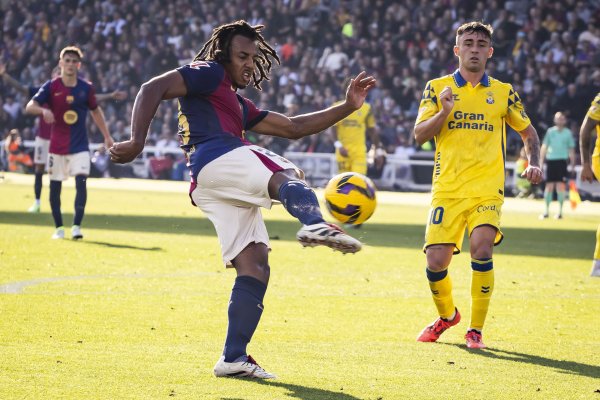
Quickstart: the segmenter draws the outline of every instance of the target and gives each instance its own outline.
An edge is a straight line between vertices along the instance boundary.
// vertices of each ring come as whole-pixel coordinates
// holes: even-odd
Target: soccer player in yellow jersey
[[[493,247],[501,242],[503,235],[500,229],[500,218],[504,195],[506,137],[505,122],[521,134],[528,158],[528,165],[522,175],[535,184],[541,182],[542,174],[539,163],[540,143],[536,130],[531,124],[518,95],[511,86],[488,76],[485,71],[486,62],[492,55],[492,27],[479,22],[469,22],[457,28],[454,52],[459,61],[459,69],[452,74],[429,81],[424,91],[415,125],[414,134],[418,143],[422,144],[434,138],[436,145],[433,178],[431,210],[426,230],[424,250],[427,262],[426,272],[434,302],[440,317],[422,331],[416,340],[426,342],[435,342],[446,329],[459,323],[461,317],[453,302],[451,281],[447,270],[453,255],[460,253],[465,229],[469,235],[472,273],[471,290],[471,321],[465,337],[468,348],[485,348],[482,338],[482,330],[494,286]]]
[[[595,174],[596,179],[600,180],[600,93],[598,93],[591,105],[587,113],[580,129],[580,149],[583,167],[581,174],[581,180],[592,183]],[[600,277],[600,224],[596,236],[596,243],[592,268],[591,275]],[[591,133],[595,127],[597,136],[593,153],[590,160],[590,145]]]
[[[338,164],[338,172],[357,172],[364,175],[367,175],[367,160],[366,133],[371,138],[372,145],[379,147],[380,142],[375,129],[375,121],[370,104],[364,103],[360,108],[344,119],[333,126],[333,130],[336,137],[335,145],[336,149],[336,160]]]

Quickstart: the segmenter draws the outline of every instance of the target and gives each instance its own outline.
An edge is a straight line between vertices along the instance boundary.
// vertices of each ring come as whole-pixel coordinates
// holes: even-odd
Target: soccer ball
[[[328,210],[334,218],[343,223],[358,225],[363,223],[370,218],[374,211],[376,206],[376,189],[372,181],[367,177],[361,174],[353,172],[345,172],[337,175],[330,179],[325,189],[325,202]]]

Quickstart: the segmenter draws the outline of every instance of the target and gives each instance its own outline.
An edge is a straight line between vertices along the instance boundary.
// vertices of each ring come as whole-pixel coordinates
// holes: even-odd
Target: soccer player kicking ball
[[[600,180],[600,93],[598,93],[592,103],[587,113],[580,129],[580,152],[582,160],[582,165],[581,180],[592,183],[594,178]],[[599,224],[596,235],[596,243],[591,273],[591,276],[600,277],[600,226]],[[593,153],[590,160],[590,152],[591,132],[596,129],[597,136]]]
[[[132,136],[130,140],[115,144],[110,150],[112,161],[120,163],[130,162],[142,151],[149,126],[160,102],[166,99],[179,98],[179,135],[191,169],[190,198],[213,223],[217,232],[225,265],[236,269],[237,275],[232,291],[228,311],[229,323],[223,354],[213,369],[216,376],[244,376],[260,378],[276,377],[262,368],[245,352],[264,310],[263,301],[270,275],[268,259],[269,240],[259,207],[270,208],[274,200],[279,200],[290,214],[304,224],[296,236],[303,246],[324,245],[347,254],[361,250],[361,243],[343,232],[339,227],[324,222],[316,195],[303,180],[303,173],[291,162],[263,148],[251,144],[245,138],[245,132],[249,129],[261,134],[297,139],[323,131],[361,107],[369,91],[375,84],[375,79],[362,72],[348,86],[345,102],[321,111],[293,117],[258,109],[251,101],[238,94],[237,90],[252,84],[259,89],[261,80],[268,79],[273,60],[280,62],[277,54],[261,35],[262,25],[252,26],[242,20],[216,27],[211,37],[191,63],[152,79],[143,85],[135,100],[132,118]]]
[[[518,95],[510,85],[488,76],[485,71],[486,62],[492,55],[492,27],[478,22],[469,22],[457,28],[454,52],[459,61],[459,68],[452,74],[429,81],[424,91],[415,125],[415,139],[422,144],[434,138],[436,143],[430,216],[426,229],[424,250],[427,262],[426,274],[439,318],[423,329],[416,340],[424,342],[435,342],[446,329],[459,323],[462,317],[454,305],[452,294],[452,286],[448,270],[453,254],[460,253],[465,229],[469,230],[472,275],[471,288],[471,318],[465,338],[468,348],[485,348],[482,338],[482,331],[494,287],[493,246],[501,243],[500,218],[504,195],[505,122],[519,132],[524,142],[529,164],[522,175],[535,184],[541,182],[542,176],[539,162],[540,144],[537,133],[526,114]]]

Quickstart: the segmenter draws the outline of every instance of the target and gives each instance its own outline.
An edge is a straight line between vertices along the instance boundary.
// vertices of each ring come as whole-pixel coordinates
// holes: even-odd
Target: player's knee
[[[440,246],[434,245],[426,248],[426,254],[427,266],[429,270],[435,272],[439,272],[447,269],[451,261],[453,253],[453,248],[449,246]]]

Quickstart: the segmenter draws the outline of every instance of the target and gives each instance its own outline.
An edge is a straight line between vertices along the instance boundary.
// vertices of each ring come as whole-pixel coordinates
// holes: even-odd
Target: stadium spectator
[[[581,180],[592,183],[595,177],[600,181],[600,91],[591,104],[581,127],[579,134],[582,163]],[[591,272],[591,276],[600,277],[600,226],[599,224],[596,235],[596,243],[593,262]],[[592,135],[594,128],[596,131],[596,140],[592,155],[590,156],[591,151],[590,146]]]
[[[150,123],[161,100],[179,98],[180,112],[179,118],[180,135],[189,160],[192,178],[190,195],[192,200],[214,224],[220,242],[224,264],[235,267],[237,274],[229,305],[229,325],[223,353],[214,369],[215,376],[251,376],[261,378],[275,378],[247,355],[246,348],[260,320],[270,272],[268,261],[269,240],[259,207],[271,207],[273,200],[279,200],[287,210],[303,224],[296,237],[303,246],[325,245],[345,253],[360,251],[362,244],[335,226],[324,222],[315,193],[304,183],[301,171],[287,160],[259,146],[251,145],[244,139],[245,131],[251,128],[257,133],[296,139],[318,133],[360,108],[375,80],[362,72],[349,85],[344,103],[311,114],[288,117],[278,113],[260,110],[251,101],[231,89],[244,88],[252,83],[258,90],[262,81],[269,78],[272,62],[280,62],[277,54],[261,35],[262,25],[252,27],[242,20],[218,26],[191,63],[154,78],[143,85],[136,98],[132,118],[132,139],[118,143],[110,150],[112,160],[121,163],[132,161],[143,149]]]
[[[544,196],[545,210],[539,219],[545,219],[549,217],[549,207],[554,195],[554,191],[556,188],[556,194],[559,205],[559,209],[555,219],[562,219],[563,204],[567,193],[567,181],[569,177],[569,170],[573,173],[575,166],[575,141],[572,133],[570,129],[566,127],[567,120],[565,116],[562,112],[556,112],[554,119],[554,125],[548,129],[544,137],[541,149],[540,163],[543,167],[545,160],[546,164],[546,172]],[[568,163],[570,159],[570,166]]]
[[[11,129],[4,142],[4,148],[7,155],[8,166],[8,170],[12,172],[18,171],[19,169],[27,171],[33,167],[33,162],[29,154],[25,152],[22,143],[21,137],[17,129]]]
[[[1,63],[6,63],[8,72],[20,82],[40,83],[51,77],[53,53],[68,43],[77,43],[86,53],[87,64],[81,71],[83,77],[96,83],[99,92],[119,87],[131,93],[127,102],[103,104],[111,133],[119,120],[128,126],[135,93],[141,83],[155,75],[190,61],[194,54],[184,47],[174,52],[166,40],[182,35],[184,43],[206,41],[215,26],[225,21],[228,13],[264,19],[277,49],[290,38],[296,46],[293,57],[282,61],[282,67],[290,67],[285,74],[310,75],[302,84],[312,86],[312,92],[302,92],[296,96],[303,113],[331,105],[323,95],[326,87],[336,93],[346,75],[356,75],[360,70],[374,71],[385,89],[397,77],[401,77],[404,91],[390,90],[400,108],[399,121],[416,117],[422,86],[433,76],[452,72],[456,67],[454,58],[441,43],[453,36],[457,19],[481,20],[495,25],[497,37],[503,35],[514,47],[502,58],[497,51],[489,66],[489,74],[501,80],[511,80],[529,107],[528,111],[538,132],[545,132],[555,111],[565,111],[573,132],[578,131],[588,105],[598,90],[588,78],[600,67],[600,49],[592,44],[597,36],[600,6],[594,2],[576,1],[558,2],[553,6],[536,1],[448,2],[429,0],[418,2],[354,2],[351,9],[348,2],[306,2],[300,7],[284,2],[259,2],[252,0],[218,7],[216,2],[178,0],[178,8],[194,7],[203,18],[191,17],[178,23],[179,34],[173,34],[173,11],[158,0],[148,0],[142,4],[126,0],[122,2],[75,2],[68,7],[65,2],[30,3],[10,0],[0,5],[4,12]],[[335,75],[316,65],[326,46],[332,48],[338,43],[343,53],[349,57],[350,72],[342,68]],[[273,71],[272,81],[263,84],[269,98],[269,109],[285,113],[282,99],[287,92],[276,84],[285,69]],[[391,119],[390,111],[381,109],[381,91],[371,91],[368,99],[382,131]],[[542,80],[536,73],[528,77],[527,70],[536,71],[545,69],[556,94],[539,90],[529,94],[529,89]],[[150,137],[158,140],[164,119],[161,109],[172,109],[176,114],[176,104],[164,102],[157,113],[157,129],[150,132]],[[23,104],[28,100],[10,87],[4,86],[1,92],[0,106],[11,95],[16,103]],[[0,122],[7,127],[33,126],[33,120],[20,117],[14,126],[10,125],[8,114],[0,107]],[[577,103],[557,104],[568,85],[576,83]],[[116,28],[94,34],[94,26],[98,20]],[[539,118],[536,104],[551,105],[546,118]],[[240,92],[254,101],[260,96],[250,88]],[[343,25],[352,20],[352,37],[342,32]],[[516,158],[518,147],[512,146],[506,156]],[[90,140],[93,144],[103,141],[98,131]],[[525,79],[530,88],[524,90]]]
[[[427,226],[424,249],[427,263],[426,274],[439,317],[419,334],[417,341],[435,342],[445,330],[459,323],[462,317],[454,304],[448,267],[453,255],[461,251],[465,228],[468,229],[472,269],[471,292],[471,320],[465,337],[468,348],[485,348],[482,338],[482,332],[494,286],[493,247],[501,242],[503,235],[500,229],[500,217],[504,194],[504,149],[497,145],[502,142],[505,122],[521,134],[529,159],[529,165],[523,173],[532,183],[538,183],[542,177],[539,161],[540,144],[538,136],[525,112],[519,96],[512,86],[489,77],[485,69],[488,59],[492,57],[492,27],[478,21],[462,24],[457,30],[454,52],[459,61],[459,67],[454,73],[429,81],[425,87],[414,130],[415,138],[420,145],[435,138],[436,154],[430,216]]]
[[[108,130],[102,110],[97,104],[94,87],[88,82],[77,77],[83,55],[79,47],[69,46],[61,50],[59,59],[60,75],[46,82],[26,106],[26,113],[43,116],[45,123],[52,124],[49,151],[50,203],[56,229],[52,239],[64,239],[65,234],[63,224],[60,199],[63,181],[70,176],[75,176],[76,187],[75,208],[71,237],[76,240],[83,238],[80,226],[83,219],[87,197],[86,181],[90,171],[90,157],[88,141],[85,125],[88,108],[105,141],[106,146],[112,146],[113,142]],[[42,107],[46,103],[48,108]]]

